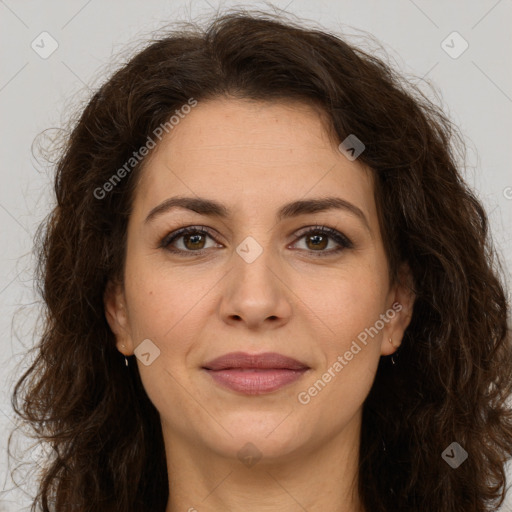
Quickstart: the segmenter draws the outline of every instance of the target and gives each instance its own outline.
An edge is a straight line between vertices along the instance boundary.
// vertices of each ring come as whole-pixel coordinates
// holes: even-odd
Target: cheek
[[[316,422],[332,425],[346,424],[361,406],[369,393],[374,380],[380,358],[381,332],[374,334],[370,329],[380,317],[383,312],[384,302],[381,286],[378,280],[347,279],[339,282],[335,292],[321,298],[326,304],[323,315],[329,328],[325,335],[316,339],[318,348],[322,354],[320,358],[322,363],[301,390],[302,394],[297,397],[301,404],[307,403]],[[332,407],[336,403],[340,407]]]
[[[146,262],[133,259],[127,266],[127,274],[126,293],[129,306],[130,328],[135,346],[145,339],[150,339],[157,345],[168,366],[177,366],[193,347],[194,341],[200,338],[201,327],[211,311],[207,311],[209,292],[212,292],[219,279],[217,274],[210,272],[192,272],[190,268],[168,270],[168,266],[162,268],[157,265],[150,265]]]
[[[354,267],[340,271],[339,276],[329,281],[328,285],[323,292],[315,295],[318,307],[324,317],[328,319],[328,325],[345,340],[351,336],[356,336],[360,331],[374,323],[384,311],[388,284],[382,273],[377,270],[375,265]]]
[[[185,279],[179,271],[170,273],[168,268],[164,269],[149,265],[145,267],[134,259],[127,268],[138,272],[131,272],[125,288],[129,305],[130,327],[135,348],[144,340],[149,339],[158,348],[154,349],[158,356],[147,366],[140,360],[136,361],[144,388],[149,398],[159,411],[170,411],[178,404],[187,403],[182,388],[179,384],[187,382],[188,375],[187,364],[189,352],[194,348],[194,342],[199,338],[200,330],[199,323],[194,320],[204,312],[204,304],[200,299],[208,292],[207,284],[201,279]]]
[[[318,391],[317,405],[328,403],[328,397],[343,402],[347,414],[359,407],[366,397],[373,382],[380,358],[382,331],[371,330],[384,312],[388,283],[381,273],[375,271],[376,267],[362,265],[341,273],[339,278],[330,281],[327,293],[315,293],[318,309],[323,311],[318,315],[330,329],[322,329],[325,335],[317,338],[318,347],[323,354],[321,358],[323,364],[311,384],[317,388],[311,390],[314,395]],[[313,310],[316,306],[312,303],[306,302]]]

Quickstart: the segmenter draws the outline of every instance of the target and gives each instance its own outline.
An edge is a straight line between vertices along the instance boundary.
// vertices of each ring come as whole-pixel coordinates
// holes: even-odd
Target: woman
[[[57,205],[39,233],[39,276],[48,316],[37,359],[16,385],[13,400],[25,399],[17,411],[55,449],[41,478],[38,499],[43,511],[249,511],[282,510],[335,511],[480,512],[492,510],[504,500],[505,463],[512,453],[512,415],[506,400],[511,392],[510,367],[512,359],[504,286],[497,272],[485,212],[460,175],[452,146],[453,127],[444,114],[379,60],[332,35],[264,14],[239,13],[217,17],[205,31],[191,29],[154,41],[120,69],[94,95],[78,120],[58,165],[55,186]]]

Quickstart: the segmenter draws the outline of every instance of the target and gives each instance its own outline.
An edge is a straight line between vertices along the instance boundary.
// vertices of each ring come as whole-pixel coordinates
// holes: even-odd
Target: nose
[[[285,276],[276,259],[269,250],[264,250],[253,262],[248,262],[236,253],[233,254],[233,266],[223,282],[222,298],[220,313],[223,321],[231,325],[243,325],[250,330],[272,329],[282,326],[288,322],[292,313],[292,306],[290,298],[293,294],[285,283]]]

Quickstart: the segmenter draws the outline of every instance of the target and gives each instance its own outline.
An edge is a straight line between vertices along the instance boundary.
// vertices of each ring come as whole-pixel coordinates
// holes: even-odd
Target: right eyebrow
[[[230,216],[230,210],[219,202],[203,198],[183,197],[172,197],[162,202],[151,210],[145,220],[145,223],[151,222],[152,220],[174,208],[181,208],[193,211],[202,215],[215,216],[222,218],[226,218]]]

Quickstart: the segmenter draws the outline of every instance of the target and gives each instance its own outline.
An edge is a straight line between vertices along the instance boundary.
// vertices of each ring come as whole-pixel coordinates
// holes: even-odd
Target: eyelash
[[[334,229],[324,226],[313,226],[306,228],[308,230],[300,232],[297,239],[294,243],[311,234],[321,234],[326,235],[340,245],[340,247],[326,251],[318,251],[308,250],[308,252],[314,253],[316,257],[324,257],[339,253],[344,250],[353,248],[353,242],[341,233]],[[165,236],[161,241],[159,247],[167,250],[172,253],[182,255],[201,255],[208,251],[208,249],[195,250],[186,250],[171,248],[171,243],[188,234],[197,234],[206,235],[216,241],[209,229],[203,226],[189,226],[175,231]]]

